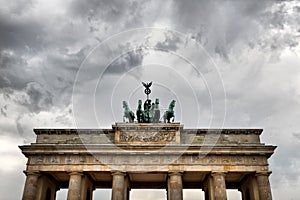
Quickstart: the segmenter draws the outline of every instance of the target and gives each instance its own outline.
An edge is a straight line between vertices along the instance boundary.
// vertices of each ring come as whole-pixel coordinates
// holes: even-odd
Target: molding
[[[95,144],[90,145],[76,144],[59,144],[61,145],[53,144],[33,144],[29,145],[19,146],[25,156],[36,155],[54,154],[65,155],[90,155],[95,154],[100,155],[104,154],[133,155],[139,154],[156,155],[164,154],[165,155],[181,155],[183,154],[200,155],[255,155],[266,156],[268,159],[274,152],[277,146],[265,145],[246,145],[232,146],[228,145],[202,146],[176,145],[175,144],[169,145],[150,145],[148,144],[144,146],[142,145],[120,145],[122,144],[117,145],[113,144],[107,145],[99,145]]]
[[[170,123],[146,124],[130,123],[126,123],[122,124],[118,123],[112,126],[112,129],[57,129],[37,128],[33,129],[34,133],[37,135],[47,134],[48,135],[60,135],[64,134],[68,135],[91,134],[114,134],[118,130],[137,130],[141,129],[158,130],[174,130],[178,131],[179,129],[182,134],[193,134],[197,135],[216,134],[240,135],[260,135],[263,131],[263,129],[237,129],[233,128],[227,129],[183,129],[183,126],[178,123]]]

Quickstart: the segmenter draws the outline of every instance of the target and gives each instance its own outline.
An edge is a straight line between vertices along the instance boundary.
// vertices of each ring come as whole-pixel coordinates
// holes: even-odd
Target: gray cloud
[[[104,75],[108,73],[109,74],[122,74],[129,71],[133,68],[139,66],[143,65],[142,64],[145,52],[143,51],[142,47],[136,48],[138,49],[131,50],[128,52],[126,52],[126,49],[129,49],[120,46],[120,49],[125,49],[125,53],[120,53],[121,56],[117,58],[108,66],[104,73]]]
[[[294,138],[297,138],[295,139],[300,140],[300,132],[294,132],[293,134]]]
[[[25,59],[21,58],[12,51],[3,51],[1,52],[0,53],[0,88],[3,88],[8,87],[13,89],[17,89],[19,90],[25,87],[25,84],[28,80],[28,75],[24,74],[24,69],[27,65],[27,61]]]
[[[180,38],[176,35],[169,31],[167,32],[165,32],[165,40],[161,42],[159,42],[155,45],[155,49],[156,48],[160,50],[167,51],[176,51],[178,49],[178,45],[182,42]]]
[[[144,1],[135,2],[137,1],[128,1],[126,2],[114,0],[110,1],[111,0],[94,1],[84,2],[77,0],[72,2],[69,6],[70,15],[75,17],[88,22],[89,26],[89,31],[95,34],[95,38],[99,39],[99,35],[101,35],[104,33],[109,34],[109,32],[116,33],[119,31],[126,29],[137,27],[138,25],[142,25],[142,21],[143,17],[141,16],[144,8]]]
[[[12,49],[21,51],[25,51],[33,48],[35,50],[41,50],[43,47],[43,36],[48,33],[45,32],[43,23],[39,19],[33,18],[27,18],[22,16],[14,15],[6,13],[0,13],[0,35],[1,39],[0,44],[0,49]]]
[[[1,114],[6,117],[7,117],[7,105],[4,105],[1,109]]]
[[[288,14],[289,6],[285,1],[261,0],[256,0],[252,1],[175,1],[175,7],[173,17],[175,25],[184,32],[191,32],[193,38],[202,44],[211,53],[215,53],[228,60],[228,56],[233,49],[241,40],[250,47],[269,48],[278,48],[293,47],[298,45],[298,34],[286,32],[274,34],[271,29],[284,29],[287,27],[298,30],[299,28],[296,22],[299,20],[299,13],[292,14]]]
[[[19,104],[26,106],[29,110],[31,112],[39,112],[43,110],[49,110],[53,105],[52,94],[48,91],[43,88],[43,86],[35,82],[32,82],[27,84],[25,91],[27,95],[17,100]]]

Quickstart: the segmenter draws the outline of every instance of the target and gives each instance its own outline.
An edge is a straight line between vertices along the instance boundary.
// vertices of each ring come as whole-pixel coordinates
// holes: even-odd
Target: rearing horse
[[[173,100],[172,100],[169,106],[169,109],[165,112],[163,117],[164,119],[164,123],[167,123],[165,122],[169,123],[171,122],[171,118],[172,118],[172,122],[174,122],[175,117],[174,112],[175,102],[177,101]]]

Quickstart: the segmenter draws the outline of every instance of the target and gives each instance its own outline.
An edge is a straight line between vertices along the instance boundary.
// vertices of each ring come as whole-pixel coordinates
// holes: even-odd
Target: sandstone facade
[[[36,142],[30,145],[20,146],[22,152],[28,159],[27,167],[25,173],[27,177],[24,189],[23,200],[54,200],[56,191],[62,188],[68,188],[68,200],[91,200],[94,188],[112,188],[112,200],[128,200],[131,188],[148,188],[165,189],[169,200],[182,200],[182,188],[199,188],[205,192],[205,199],[214,200],[226,200],[226,189],[239,189],[242,193],[243,200],[266,200],[272,198],[270,185],[268,177],[270,173],[268,165],[268,159],[277,147],[260,143],[260,135],[263,129],[185,129],[178,123],[164,124],[117,123],[110,129],[34,129],[37,136]]]

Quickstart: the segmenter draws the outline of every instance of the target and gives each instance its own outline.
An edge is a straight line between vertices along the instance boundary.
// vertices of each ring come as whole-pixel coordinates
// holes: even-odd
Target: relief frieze
[[[174,131],[150,131],[152,130],[146,131],[122,131],[121,129],[119,137],[119,142],[175,142],[176,138],[176,132]]]
[[[248,166],[267,165],[267,163],[263,157],[257,156],[251,156],[223,155],[225,156],[217,155],[208,155],[204,156],[194,155],[145,155],[141,154],[137,155],[115,155],[105,154],[98,157],[95,157],[91,155],[56,155],[38,156],[34,156],[29,160],[29,164],[44,165],[63,164],[65,165],[80,164],[121,165],[166,165],[170,164],[183,165],[206,165],[210,166],[219,165],[243,165]]]

